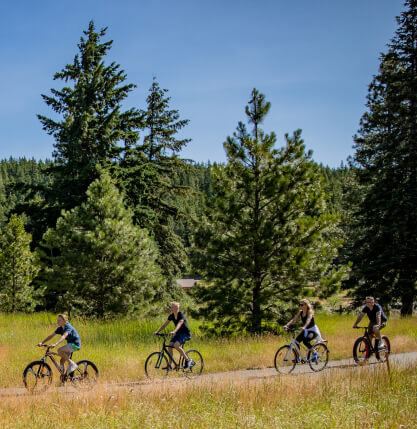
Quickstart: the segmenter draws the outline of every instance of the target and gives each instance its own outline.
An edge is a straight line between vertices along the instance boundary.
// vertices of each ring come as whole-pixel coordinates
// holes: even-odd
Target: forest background
[[[293,312],[300,296],[311,296],[314,300],[327,299],[344,288],[355,306],[367,295],[375,295],[388,311],[397,305],[403,315],[412,314],[417,280],[416,151],[417,90],[416,1],[408,0],[398,22],[398,30],[381,59],[380,70],[370,83],[367,108],[355,139],[355,155],[337,169],[315,164],[297,129],[280,142],[274,132],[268,134],[260,128],[271,106],[264,94],[253,88],[244,111],[247,120],[238,123],[235,133],[225,139],[226,164],[197,164],[178,155],[190,141],[185,137],[188,120],[171,108],[168,93],[154,77],[144,108],[123,109],[123,103],[136,85],[127,82],[127,75],[117,63],[106,61],[113,42],[106,39],[106,29],[97,30],[91,21],[79,42],[77,56],[53,77],[57,87],[42,98],[51,109],[52,117],[38,115],[44,130],[56,140],[51,160],[8,159],[0,162],[0,223],[2,231],[0,247],[0,308],[5,312],[50,310],[103,318],[119,315],[156,314],[172,299],[181,300],[188,311],[206,321],[207,329],[225,334],[237,331],[261,332],[272,331]],[[199,277],[199,285],[188,295],[177,286],[176,279],[186,276]]]

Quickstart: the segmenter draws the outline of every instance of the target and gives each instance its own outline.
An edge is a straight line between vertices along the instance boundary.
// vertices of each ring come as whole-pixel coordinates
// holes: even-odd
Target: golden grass
[[[329,428],[417,428],[417,374],[415,365],[400,371],[394,371],[389,378],[385,366],[379,365],[370,367],[345,370],[329,370],[319,374],[277,377],[265,380],[252,380],[238,379],[233,382],[210,381],[179,383],[159,383],[142,386],[138,388],[109,391],[102,386],[92,392],[71,394],[46,394],[32,397],[4,398],[0,402],[0,425],[1,429],[52,428],[108,429],[117,428],[163,428],[173,426],[180,428],[288,428],[300,427]]]
[[[165,317],[144,321],[126,320],[108,321],[74,320],[73,323],[81,335],[83,345],[81,350],[74,355],[75,360],[90,359],[96,363],[100,372],[100,379],[107,382],[130,381],[144,379],[144,364],[147,356],[160,347],[160,340],[151,335],[164,321]],[[42,350],[34,346],[56,328],[56,315],[42,313],[33,315],[0,315],[0,387],[22,386],[22,373],[28,363],[41,357]],[[287,335],[277,336],[272,335],[239,337],[230,339],[220,338],[208,338],[199,332],[198,322],[190,320],[193,337],[186,348],[197,348],[202,353],[205,363],[204,373],[227,371],[240,369],[272,367],[276,350],[290,339]],[[326,313],[318,313],[316,318],[324,337],[329,339],[330,359],[348,358],[352,356],[352,345],[362,331],[351,329],[357,315],[333,315]],[[384,332],[390,337],[393,353],[417,350],[417,317],[403,319],[392,318]],[[56,372],[53,378],[57,381]]]

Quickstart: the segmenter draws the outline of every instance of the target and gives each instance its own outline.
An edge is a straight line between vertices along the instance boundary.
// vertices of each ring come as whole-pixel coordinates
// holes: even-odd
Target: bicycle
[[[376,337],[373,346],[371,336],[368,332],[368,327],[362,326],[358,326],[354,329],[364,329],[364,335],[356,339],[353,348],[353,357],[355,361],[359,366],[365,364],[372,354],[375,354],[377,360],[381,362],[386,362],[388,356],[391,352],[391,347],[390,342],[387,336],[382,335],[382,339],[384,343],[384,348],[379,350],[377,344],[378,340]]]
[[[204,367],[203,359],[199,351],[194,349],[191,349],[185,352],[188,357],[192,359],[193,365],[188,368],[185,367],[186,359],[181,355],[177,364],[166,343],[166,340],[170,335],[158,333],[157,336],[163,337],[163,342],[161,351],[151,353],[147,358],[145,364],[145,372],[148,378],[152,379],[157,378],[166,377],[171,372],[181,372],[188,378],[193,378],[201,375]],[[170,359],[171,365],[169,362]]]
[[[72,373],[68,374],[62,369],[53,356],[59,356],[58,353],[50,351],[54,346],[44,344],[38,347],[45,347],[46,349],[44,356],[40,360],[31,362],[25,369],[23,373],[23,382],[26,388],[32,393],[46,391],[52,383],[53,375],[50,365],[46,362],[49,357],[60,374],[60,380],[62,384],[64,384],[69,381],[75,386],[80,388],[87,389],[91,388],[96,383],[98,376],[98,370],[95,364],[88,360],[81,360],[76,363],[78,367]]]
[[[330,353],[324,340],[314,343],[311,349],[308,349],[303,345],[297,342],[295,338],[295,332],[299,330],[295,328],[287,328],[288,331],[292,332],[292,339],[290,343],[279,348],[275,355],[274,362],[275,369],[282,374],[288,374],[292,372],[297,364],[304,364],[308,363],[311,369],[316,372],[322,371],[327,365]]]

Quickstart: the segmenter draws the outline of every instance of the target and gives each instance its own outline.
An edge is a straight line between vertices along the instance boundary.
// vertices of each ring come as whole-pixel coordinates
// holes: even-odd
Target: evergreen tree
[[[282,315],[307,286],[315,287],[318,294],[325,296],[335,291],[346,269],[337,269],[331,266],[341,240],[335,239],[336,225],[336,216],[327,214],[322,179],[310,158],[311,154],[306,154],[298,129],[291,138],[286,134],[286,146],[278,150],[274,148],[276,137],[274,133],[265,134],[260,127],[271,106],[255,88],[245,114],[253,128],[249,135],[243,122],[239,124],[233,137],[228,137],[224,145],[228,161],[225,167],[220,166],[213,169],[214,197],[209,203],[207,217],[198,229],[195,239],[196,264],[204,278],[211,286],[197,288],[197,297],[202,306],[199,314],[206,317],[223,330],[246,329],[252,332],[261,332],[264,324]]]
[[[161,276],[155,261],[157,257],[156,246],[145,230],[133,225],[131,212],[125,208],[122,197],[108,174],[103,173],[101,177],[93,182],[88,189],[86,202],[70,211],[64,211],[58,221],[55,229],[48,229],[44,236],[44,246],[48,251],[45,256],[49,259],[51,276],[49,281],[53,289],[48,294],[54,293],[59,301],[57,306],[86,315],[95,315],[101,317],[113,314],[126,314],[138,309],[152,298],[161,285]]]
[[[121,163],[121,184],[125,191],[129,205],[133,208],[135,223],[151,231],[159,247],[160,251],[158,262],[162,269],[165,276],[172,279],[184,269],[187,259],[182,240],[174,230],[176,224],[179,220],[184,218],[181,201],[182,196],[188,192],[189,188],[175,183],[175,179],[181,172],[190,170],[190,166],[178,157],[178,153],[190,140],[177,138],[177,133],[190,121],[181,119],[178,111],[169,108],[170,98],[166,95],[167,89],[161,89],[158,83],[154,77],[147,99],[147,109],[140,111],[143,124],[142,129],[144,138],[131,146],[125,153],[124,159]]]
[[[101,42],[106,32],[106,28],[96,32],[92,20],[78,45],[79,52],[75,57],[73,63],[67,65],[59,72],[53,78],[71,84],[60,89],[51,89],[52,96],[42,95],[44,100],[62,120],[55,120],[38,114],[44,130],[55,138],[54,163],[49,170],[53,180],[52,189],[48,191],[46,208],[55,212],[53,216],[47,217],[56,221],[61,209],[70,209],[84,202],[87,188],[99,175],[97,166],[108,166],[118,159],[123,148],[139,138],[137,130],[141,123],[139,111],[133,108],[122,112],[121,105],[135,85],[125,83],[126,75],[115,62],[105,66],[104,59],[112,45],[113,41]]]
[[[36,277],[39,267],[36,255],[30,251],[31,236],[25,230],[23,220],[20,216],[13,214],[5,228],[5,230],[0,239],[0,307],[2,311],[12,312],[19,311],[32,311],[37,303],[37,295],[32,284],[32,280]]]
[[[386,54],[382,54],[379,72],[370,83],[367,105],[368,110],[362,117],[359,131],[359,135],[355,136],[356,150],[354,158],[358,182],[363,194],[354,217],[355,239],[350,257],[354,263],[354,268],[350,282],[355,288],[355,296],[361,301],[365,295],[374,295],[383,303],[391,303],[397,300],[402,302],[401,314],[411,314],[413,302],[416,296],[417,274],[417,91],[417,0],[406,0],[405,10],[397,20],[399,26]]]

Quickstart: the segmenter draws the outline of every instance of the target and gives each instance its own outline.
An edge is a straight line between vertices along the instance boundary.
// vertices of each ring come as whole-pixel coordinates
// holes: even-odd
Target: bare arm
[[[51,334],[42,341],[39,344],[38,342],[38,346],[41,346],[46,343],[52,338],[56,335],[54,331],[52,334]]]
[[[170,321],[168,320],[162,325],[161,326],[158,330],[157,328],[157,331],[153,334],[155,335],[157,334],[162,330],[168,325]]]
[[[361,312],[358,317],[353,326],[353,328],[356,328],[358,323],[361,321],[365,314],[366,313]]]
[[[284,327],[285,328],[287,328],[294,323],[300,319],[300,313],[298,312],[295,317],[288,322]]]
[[[55,347],[59,344],[66,339],[69,333],[67,332],[63,334],[53,346],[54,347]]]
[[[176,332],[177,334],[177,332],[183,324],[184,322],[184,320],[180,320],[174,330],[169,333],[172,335],[174,335]]]
[[[377,311],[376,316],[377,323],[380,327],[381,323],[381,316],[382,312],[378,312]]]

